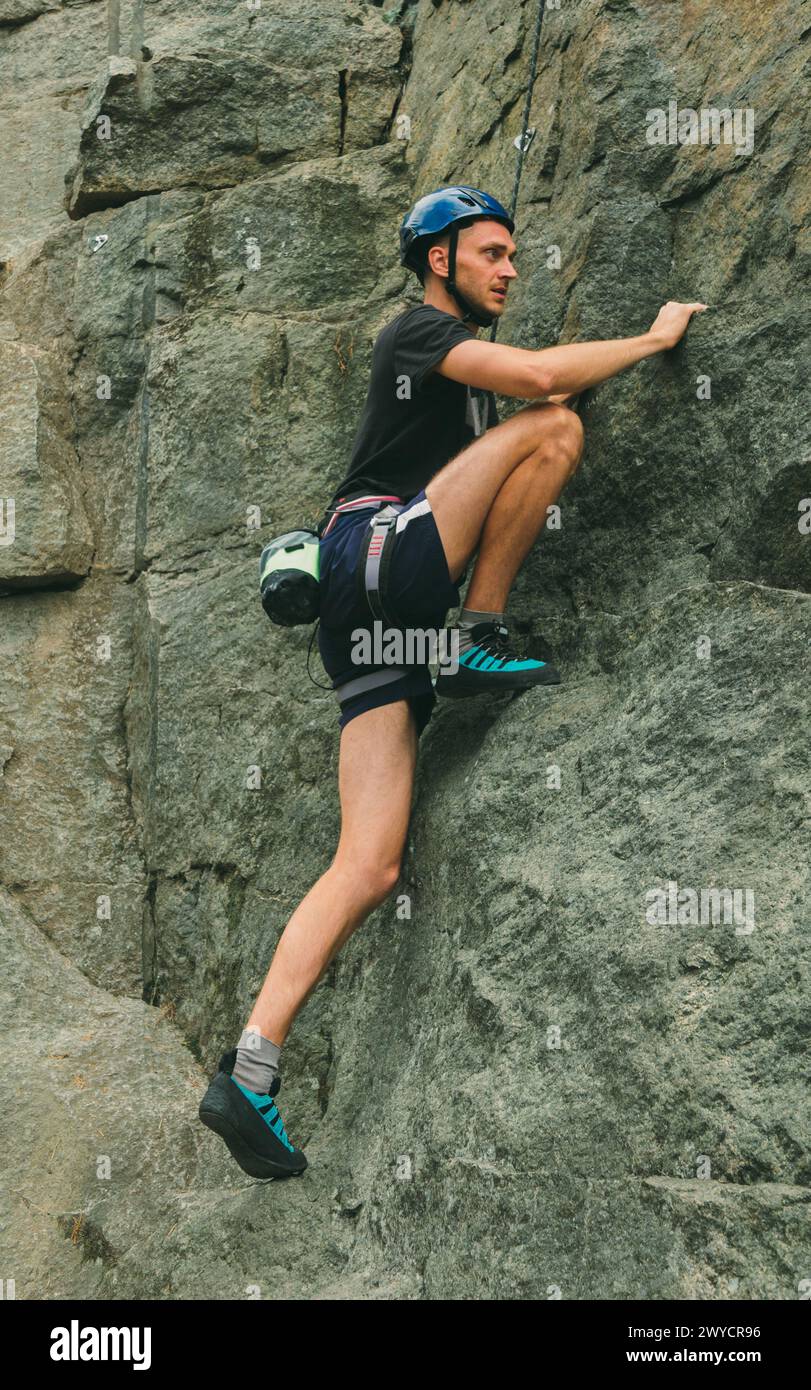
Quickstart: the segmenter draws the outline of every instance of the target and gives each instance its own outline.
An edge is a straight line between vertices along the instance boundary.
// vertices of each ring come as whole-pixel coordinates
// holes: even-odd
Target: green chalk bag
[[[259,563],[261,601],[265,612],[274,623],[284,627],[308,624],[318,619],[320,608],[319,563],[320,556],[319,535],[315,530],[303,528],[285,534],[269,542],[262,550]]]

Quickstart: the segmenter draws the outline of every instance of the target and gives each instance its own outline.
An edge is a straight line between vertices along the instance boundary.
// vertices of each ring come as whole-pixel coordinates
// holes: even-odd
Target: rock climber
[[[505,619],[507,599],[517,573],[582,456],[585,431],[572,404],[581,393],[679,342],[702,303],[667,302],[647,332],[631,337],[528,349],[478,339],[478,331],[502,316],[517,272],[513,221],[501,203],[481,190],[458,184],[422,196],[400,227],[401,263],[414,270],[424,290],[423,302],[398,314],[379,334],[373,348],[370,385],[348,467],[319,525],[321,612],[319,650],[339,705],[340,837],[333,861],[296,908],[280,938],[265,981],[236,1047],[225,1054],[200,1106],[201,1120],[223,1137],[239,1166],[254,1177],[277,1177],[304,1171],[307,1157],[291,1143],[274,1100],[280,1085],[280,1054],[291,1024],[344,942],[397,885],[408,829],[418,745],[437,698],[513,692],[560,682],[556,668],[513,649]],[[380,563],[375,584],[381,611],[405,626],[442,630],[447,611],[459,606],[461,585],[475,556],[466,598],[454,628],[457,660],[440,664],[435,686],[428,665],[361,667],[354,658],[352,634],[372,620],[359,557],[364,540]],[[529,402],[499,423],[494,393]],[[376,542],[369,529],[385,509],[390,525]]]

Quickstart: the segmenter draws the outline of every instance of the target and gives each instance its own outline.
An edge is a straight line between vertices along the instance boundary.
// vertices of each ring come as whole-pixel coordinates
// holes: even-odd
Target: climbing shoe
[[[307,1166],[307,1160],[303,1152],[294,1147],[286,1134],[281,1116],[273,1100],[280,1087],[280,1076],[275,1077],[268,1092],[263,1094],[252,1092],[233,1079],[232,1073],[237,1054],[236,1047],[220,1057],[217,1075],[208,1087],[199,1107],[199,1118],[208,1127],[223,1138],[232,1155],[243,1170],[254,1178],[276,1178],[302,1173]]]
[[[473,625],[469,630],[471,645],[458,656],[458,669],[451,673],[446,666],[440,666],[435,685],[436,695],[452,698],[468,697],[486,693],[513,692],[527,689],[535,686],[560,683],[560,673],[548,663],[523,656],[510,649],[507,639],[509,630],[501,623],[486,622]]]

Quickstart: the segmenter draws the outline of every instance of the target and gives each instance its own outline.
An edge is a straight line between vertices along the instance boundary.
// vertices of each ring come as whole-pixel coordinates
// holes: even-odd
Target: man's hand
[[[685,332],[693,314],[706,310],[709,306],[700,302],[684,303],[669,301],[663,306],[649,330],[649,335],[659,343],[659,350],[672,349],[680,340]]]

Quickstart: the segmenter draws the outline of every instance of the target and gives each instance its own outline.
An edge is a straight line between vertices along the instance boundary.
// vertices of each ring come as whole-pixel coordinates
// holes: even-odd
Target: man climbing
[[[468,697],[560,682],[554,667],[511,649],[503,613],[514,578],[583,453],[583,425],[566,401],[680,340],[700,303],[666,303],[647,332],[634,337],[529,350],[478,340],[477,331],[502,315],[515,270],[514,223],[498,200],[469,186],[442,188],[420,199],[400,226],[401,262],[415,271],[425,291],[423,303],[404,311],[382,330],[374,345],[370,386],[348,469],[319,527],[321,580],[319,648],[339,703],[341,832],[334,860],[297,907],[281,936],[266,979],[236,1048],[225,1054],[200,1106],[200,1119],[222,1136],[242,1169],[259,1178],[303,1172],[307,1158],[291,1144],[273,1098],[279,1088],[280,1050],[297,1014],[346,940],[397,885],[409,822],[418,743],[438,696]],[[457,626],[459,665],[441,667],[434,688],[428,664],[358,666],[352,637],[378,610],[413,628],[441,628],[448,610],[459,606],[459,585],[475,552],[475,564]],[[494,392],[530,402],[502,423],[496,416]],[[389,529],[373,530],[379,514],[389,517]]]

